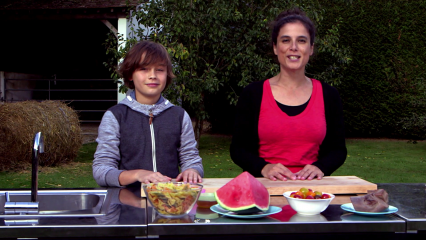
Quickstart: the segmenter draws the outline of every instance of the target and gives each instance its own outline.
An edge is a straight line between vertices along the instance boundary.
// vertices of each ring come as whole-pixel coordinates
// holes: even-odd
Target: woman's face
[[[301,22],[296,22],[292,23],[288,23],[281,27],[277,39],[277,45],[274,44],[274,52],[277,56],[282,70],[288,70],[292,71],[296,70],[303,70],[304,72],[305,67],[309,60],[309,58],[313,53],[313,46],[310,45],[310,36],[308,31],[305,27]]]

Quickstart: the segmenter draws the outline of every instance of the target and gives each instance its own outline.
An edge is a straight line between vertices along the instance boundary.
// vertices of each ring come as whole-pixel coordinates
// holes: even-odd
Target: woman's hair
[[[314,25],[310,18],[308,18],[304,12],[298,8],[294,8],[294,9],[287,10],[280,13],[273,22],[271,22],[272,33],[271,35],[272,39],[272,43],[275,45],[277,44],[277,40],[280,29],[286,24],[288,23],[301,22],[305,27],[308,31],[310,36],[310,41],[311,47],[314,43],[316,30]]]
[[[172,65],[170,57],[167,51],[163,45],[150,41],[141,41],[132,47],[128,52],[125,57],[123,61],[119,66],[118,71],[119,75],[123,78],[125,86],[131,89],[135,88],[134,82],[131,81],[133,73],[138,69],[152,64],[165,64],[167,68],[167,78],[166,85],[165,89],[171,84],[172,80],[175,76],[173,73]]]

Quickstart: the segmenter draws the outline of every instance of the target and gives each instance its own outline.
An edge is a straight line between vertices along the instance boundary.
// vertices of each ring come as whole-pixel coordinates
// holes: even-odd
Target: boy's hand
[[[188,169],[178,175],[176,179],[177,182],[182,181],[186,183],[186,182],[193,183],[201,183],[202,181],[202,179],[197,170],[193,169]]]
[[[165,176],[158,172],[156,172],[140,169],[136,169],[134,170],[126,170],[122,172],[119,176],[119,182],[121,186],[125,186],[133,183],[137,181],[148,184],[150,183],[163,182],[167,182],[171,181],[171,177]]]
[[[161,173],[157,172],[150,171],[146,170],[138,170],[137,177],[138,181],[144,183],[148,184],[151,183],[163,182],[167,182],[171,181],[171,178],[163,175]]]

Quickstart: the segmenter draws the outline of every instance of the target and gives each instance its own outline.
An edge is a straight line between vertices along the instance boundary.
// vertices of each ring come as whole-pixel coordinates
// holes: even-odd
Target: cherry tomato
[[[313,192],[308,192],[306,198],[309,196],[311,196],[313,198],[317,195]]]
[[[330,195],[326,194],[322,194],[321,199],[326,199],[330,198]]]
[[[290,197],[303,199],[327,199],[332,197],[328,194],[323,193],[319,191],[315,191],[309,188],[303,187],[296,192],[292,192],[290,195]]]
[[[304,194],[306,194],[310,191],[306,188],[300,188],[302,189],[298,190]]]

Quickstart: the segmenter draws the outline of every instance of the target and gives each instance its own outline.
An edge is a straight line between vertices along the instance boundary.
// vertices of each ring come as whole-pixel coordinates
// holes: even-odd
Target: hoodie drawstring
[[[153,117],[154,117],[152,111],[150,111],[149,116],[149,125],[153,124],[152,123]]]
[[[152,148],[152,152],[153,170],[155,172],[157,172],[156,161],[155,139],[153,123],[152,123],[154,115],[153,116],[152,109],[150,110],[149,111],[149,121],[151,136]]]

